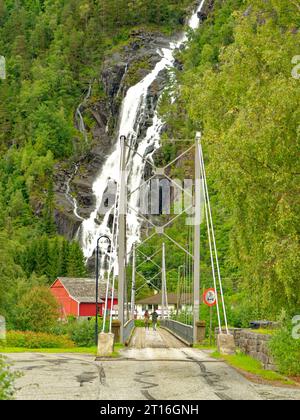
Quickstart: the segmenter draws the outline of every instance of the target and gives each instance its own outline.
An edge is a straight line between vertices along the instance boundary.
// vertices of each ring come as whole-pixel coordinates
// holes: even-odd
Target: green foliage
[[[95,320],[90,320],[92,321],[76,321],[70,324],[68,329],[69,331],[70,338],[75,342],[76,346],[81,347],[90,347],[94,345],[95,343]],[[100,325],[99,330],[100,332],[101,328],[101,322],[98,324]]]
[[[271,0],[265,2],[232,0],[224,2],[220,0],[215,2],[214,12],[191,39],[189,48],[177,58],[183,62],[184,71],[178,75],[180,88],[177,92],[177,101],[171,105],[167,94],[161,108],[168,122],[170,137],[188,138],[194,137],[195,131],[203,130],[203,145],[210,187],[214,194],[214,217],[228,226],[223,232],[222,264],[225,269],[226,292],[233,296],[235,309],[242,302],[239,318],[234,322],[245,325],[250,315],[260,318],[277,318],[284,307],[291,314],[300,308],[299,255],[299,216],[300,212],[299,189],[299,115],[300,83],[291,77],[292,57],[298,54],[299,34],[299,11],[295,2]]]
[[[15,331],[11,331],[7,333],[5,346],[9,347],[24,348],[30,349],[49,348],[74,348],[74,343],[66,336],[59,336],[47,333],[25,332]]]
[[[45,276],[49,284],[58,276],[84,277],[86,273],[84,257],[77,243],[69,243],[58,236],[54,218],[56,202],[54,193],[56,168],[63,162],[67,166],[79,159],[89,146],[79,131],[74,128],[74,116],[76,107],[82,100],[90,84],[92,84],[92,103],[103,97],[103,87],[99,81],[99,70],[107,53],[113,49],[130,42],[132,30],[142,27],[172,31],[181,26],[190,0],[159,0],[155,1],[103,0],[6,1],[0,0],[0,55],[6,57],[7,71],[7,80],[0,80],[0,301],[0,314],[6,316],[8,324],[12,327],[17,323],[16,303],[37,283],[45,284]],[[88,130],[93,127],[94,119],[90,112],[86,112]],[[132,68],[132,79],[137,76],[138,68]],[[149,68],[146,63],[140,63],[139,68]]]
[[[63,347],[57,348],[42,348],[40,347],[36,349],[23,348],[19,347],[0,347],[1,353],[5,354],[22,353],[38,353],[42,352],[48,354],[66,353],[81,354],[85,354],[95,356],[97,355],[97,350],[96,346],[92,346],[94,347],[75,347],[69,348],[71,347],[61,348]]]
[[[51,333],[58,335],[66,335],[75,343],[77,347],[92,347],[95,343],[95,317],[90,320],[80,320],[69,318],[67,322],[58,322],[55,327],[51,328]],[[101,331],[103,326],[102,319],[98,319],[98,324],[99,332]]]
[[[47,287],[36,287],[25,293],[21,299],[17,304],[16,310],[17,314],[17,318],[15,322],[17,328],[23,331],[29,330],[36,332],[46,332],[55,325],[59,316],[59,307],[55,298]]]
[[[50,238],[45,236],[32,241],[29,245],[25,247],[24,251],[18,254],[17,259],[28,277],[34,273],[40,276],[46,276],[50,284],[59,276],[70,277],[84,277],[86,274],[85,262],[83,254],[79,244],[75,242],[70,243],[63,238],[58,237]]]
[[[14,382],[18,374],[12,372],[2,356],[0,356],[0,400],[11,400],[13,399],[14,391]]]
[[[242,353],[238,353],[235,355],[230,356],[222,355],[216,352],[211,356],[218,359],[225,359],[226,362],[235,368],[251,374],[256,376],[264,380],[269,381],[282,383],[286,385],[295,385],[293,382],[284,377],[277,373],[272,371],[268,371],[264,370],[262,364],[258,361],[249,356]]]
[[[288,324],[278,331],[272,339],[269,344],[270,350],[281,373],[286,375],[293,376],[300,376],[300,340],[293,338],[293,328],[292,324]]]
[[[85,277],[86,273],[85,262],[83,254],[81,249],[78,243],[76,242],[72,242],[69,247],[67,262],[67,270],[68,276],[73,277],[77,277],[81,278]]]
[[[131,86],[133,86],[138,83],[141,79],[141,74],[143,75],[146,70],[148,74],[149,73],[151,69],[151,65],[148,61],[144,59],[145,60],[139,61],[130,66],[126,75],[125,80],[126,85]]]

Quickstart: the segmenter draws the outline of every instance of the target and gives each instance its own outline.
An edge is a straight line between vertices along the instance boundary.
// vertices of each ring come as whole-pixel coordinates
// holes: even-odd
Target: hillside
[[[187,0],[149,0],[130,2],[123,0],[84,0],[26,1],[0,0],[0,54],[6,57],[8,78],[0,82],[0,311],[14,321],[14,302],[35,284],[50,284],[57,275],[84,276],[87,270],[83,254],[77,239],[78,228],[96,206],[92,186],[96,175],[110,152],[117,130],[122,101],[128,89],[144,78],[161,58],[157,51],[169,41],[172,34],[182,31],[188,14],[198,2]],[[166,92],[159,108],[160,115],[167,123],[163,138],[193,138],[196,131],[202,131],[213,203],[222,268],[233,324],[241,325],[256,317],[279,317],[283,314],[294,315],[300,307],[299,198],[299,80],[292,76],[293,58],[299,54],[299,5],[297,1],[279,0],[216,0],[207,2],[202,24],[195,34],[191,34],[186,48],[178,52],[176,63],[176,86],[170,86],[169,92],[176,93],[175,103]],[[149,91],[152,106],[138,132],[143,135],[153,119],[153,110],[169,79],[160,75]],[[209,285],[209,256],[206,250],[201,266],[204,272],[203,285]],[[176,288],[176,258],[167,262],[171,275],[172,288]],[[172,156],[164,143],[160,152],[166,160]],[[207,245],[207,234],[203,228],[202,239]],[[178,238],[182,239],[180,228],[175,228]]]
[[[57,275],[82,276],[86,271],[83,257],[79,244],[72,241],[76,232],[73,211],[73,190],[66,196],[67,185],[74,176],[74,164],[82,160],[90,167],[90,153],[98,139],[99,134],[93,131],[98,119],[78,105],[84,104],[90,86],[92,95],[89,99],[90,104],[108,101],[104,93],[103,80],[100,76],[105,59],[135,41],[135,33],[162,33],[168,35],[182,27],[190,1],[168,0],[132,2],[128,5],[126,0],[90,0],[20,1],[0,0],[0,52],[6,59],[7,80],[0,80],[0,194],[0,313],[13,317],[13,302],[34,284],[50,284]],[[115,113],[113,124],[118,120]],[[64,191],[60,195],[61,184]]]
[[[299,53],[299,27],[300,19],[298,2],[281,0],[257,1],[231,0],[227,2],[215,0],[214,10],[192,39],[189,48],[178,57],[184,70],[177,74],[179,87],[176,102],[172,106],[167,97],[160,110],[168,120],[170,137],[189,138],[196,130],[202,130],[205,152],[209,162],[208,170],[211,186],[215,193],[217,220],[224,220],[223,231],[219,240],[227,242],[226,261],[227,287],[234,292],[233,303],[245,317],[278,317],[281,313],[296,314],[300,304],[300,292],[299,271],[300,267],[299,228],[300,201],[299,164],[299,109],[300,89],[295,58]]]

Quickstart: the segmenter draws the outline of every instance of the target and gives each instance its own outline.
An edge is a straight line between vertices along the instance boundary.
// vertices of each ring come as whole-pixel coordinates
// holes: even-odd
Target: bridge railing
[[[129,320],[124,326],[124,341],[125,345],[128,345],[132,336],[133,330],[134,332],[135,324],[135,320]]]
[[[165,320],[161,320],[161,326],[167,329],[172,333],[180,338],[186,342],[187,344],[192,345],[194,341],[193,327],[174,320],[166,319]]]

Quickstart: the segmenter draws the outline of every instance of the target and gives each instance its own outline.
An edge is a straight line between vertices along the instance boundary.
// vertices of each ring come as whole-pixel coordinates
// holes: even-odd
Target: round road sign
[[[211,288],[206,290],[205,291],[203,296],[204,302],[207,306],[212,307],[216,305],[217,301],[217,294],[215,289]]]

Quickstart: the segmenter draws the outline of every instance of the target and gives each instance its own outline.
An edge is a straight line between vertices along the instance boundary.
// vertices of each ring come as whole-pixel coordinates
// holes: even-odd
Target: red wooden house
[[[96,315],[96,296],[95,279],[77,278],[60,278],[55,281],[51,287],[51,291],[58,301],[61,308],[62,317],[70,316],[81,317],[91,317]],[[99,310],[99,316],[103,315],[105,305],[106,287],[106,283],[100,283],[99,288],[99,296],[98,300]],[[111,309],[112,297],[112,289],[109,290],[108,308]],[[115,310],[118,303],[117,298],[114,298],[113,306]],[[115,292],[113,296],[118,296]]]

